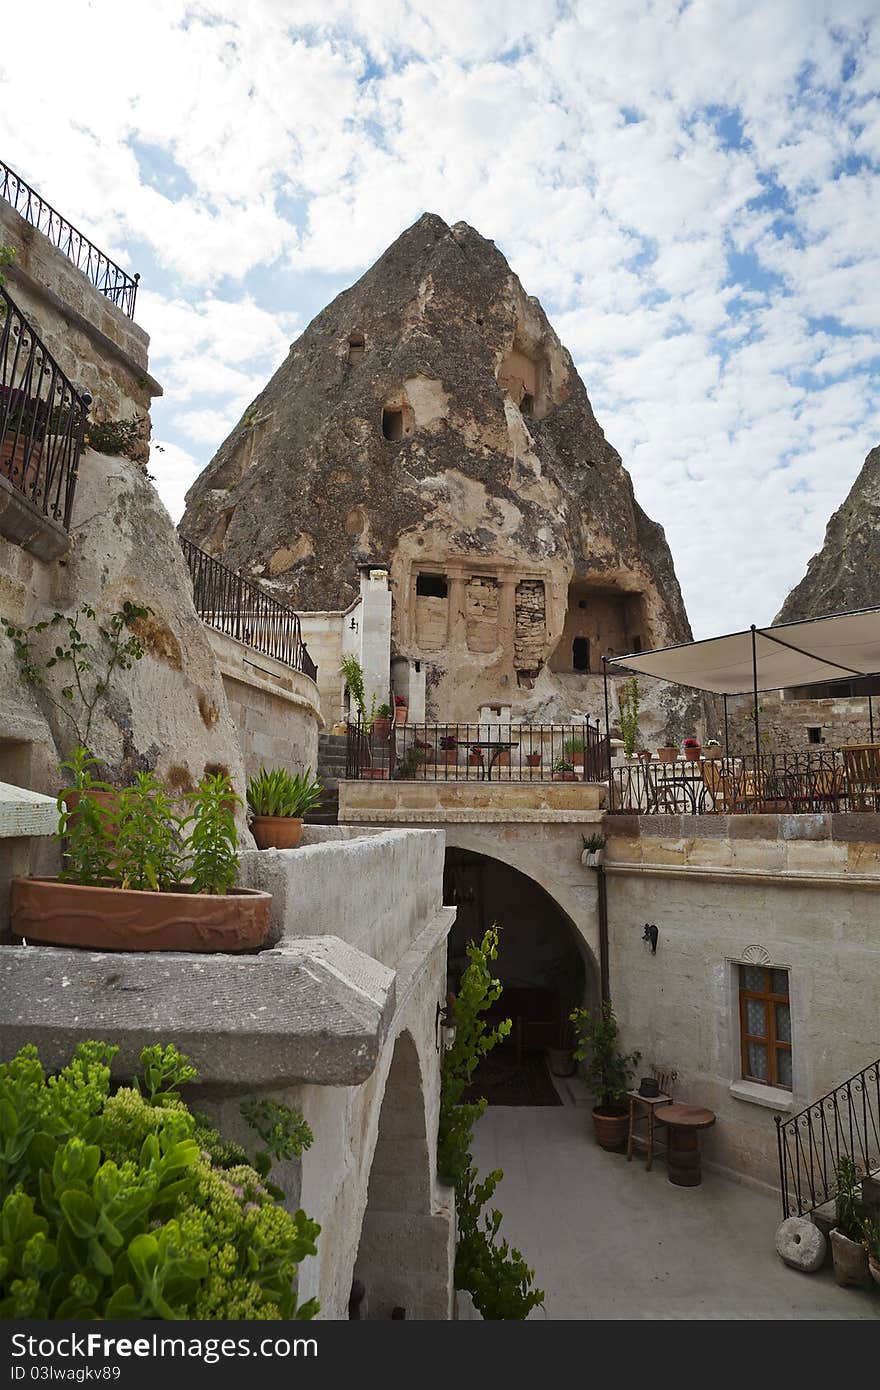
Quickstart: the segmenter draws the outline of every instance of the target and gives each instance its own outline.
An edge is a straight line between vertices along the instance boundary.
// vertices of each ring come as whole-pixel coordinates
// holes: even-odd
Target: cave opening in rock
[[[382,434],[385,439],[395,443],[403,439],[404,433],[403,410],[384,408],[382,414]]]

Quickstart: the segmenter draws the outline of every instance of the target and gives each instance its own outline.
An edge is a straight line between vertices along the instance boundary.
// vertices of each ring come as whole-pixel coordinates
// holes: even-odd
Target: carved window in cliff
[[[448,584],[445,576],[434,573],[421,573],[416,576],[415,595],[415,632],[417,645],[423,650],[440,650],[447,645],[448,619]]]
[[[516,586],[515,607],[514,668],[525,676],[536,676],[544,660],[546,643],[546,607],[545,590],[543,580],[522,580]]]
[[[476,653],[491,653],[498,647],[499,584],[496,578],[474,576],[468,582],[465,589],[466,642],[469,650]]]
[[[744,1079],[792,1090],[792,1043],[789,992],[789,975],[787,970],[755,965],[739,965],[739,993],[741,1032],[742,1074]]]
[[[353,332],[349,339],[348,348],[348,360],[350,364],[354,364],[363,358],[365,351],[365,337],[363,332]]]
[[[548,662],[552,670],[563,672],[595,673],[601,671],[601,657],[646,650],[650,645],[647,629],[644,596],[640,593],[588,580],[577,580],[569,586],[567,610],[562,635]]]
[[[590,639],[583,637],[574,637],[572,644],[572,667],[573,671],[590,672]]]
[[[402,410],[385,408],[382,413],[382,434],[385,439],[394,442],[402,440],[404,434],[403,417]]]

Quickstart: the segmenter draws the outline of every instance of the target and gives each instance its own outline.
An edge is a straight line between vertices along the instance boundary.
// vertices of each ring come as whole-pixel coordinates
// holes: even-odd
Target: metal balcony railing
[[[91,396],[77,391],[5,288],[0,284],[0,473],[42,512],[68,530],[85,427]]]
[[[268,594],[258,585],[233,571],[182,535],[179,539],[192,576],[195,607],[204,622],[272,658],[302,672],[313,680],[317,680],[317,668],[302,640],[300,618],[294,610]]]
[[[357,780],[388,779],[447,781],[505,781],[528,782],[568,781],[595,782],[607,779],[607,745],[598,725],[507,724],[413,723],[389,726],[389,721],[376,719],[368,729],[360,722],[348,724],[346,777]]]
[[[41,232],[81,270],[96,288],[129,317],[133,319],[139,278],[138,274],[131,276],[99,249],[6,164],[0,161],[0,195],[27,221]]]
[[[781,1198],[784,1216],[804,1215],[836,1197],[838,1189],[838,1166],[842,1157],[851,1160],[858,1177],[869,1176],[880,1170],[880,1063],[878,1059],[791,1118],[776,1117]]]

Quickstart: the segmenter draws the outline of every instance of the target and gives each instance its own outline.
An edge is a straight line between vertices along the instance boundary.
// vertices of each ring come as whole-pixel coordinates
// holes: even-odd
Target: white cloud
[[[173,510],[189,482],[284,356],[314,304],[312,276],[355,276],[425,209],[470,222],[503,248],[529,292],[538,294],[580,366],[598,419],[631,468],[640,502],[665,525],[695,629],[703,632],[770,617],[803,570],[880,428],[875,372],[880,324],[878,225],[880,21],[875,0],[715,0],[683,5],[673,0],[359,0],[153,0],[148,21],[109,0],[90,0],[86,25],[81,6],[50,0],[6,15],[0,64],[7,135],[6,157],[112,254],[131,265],[128,246],[144,247],[157,266],[139,296],[139,318],[152,334],[151,366],[167,389],[153,416],[167,449],[153,468]],[[95,68],[96,35],[113,35],[115,54]],[[40,52],[40,82],[26,56]]]

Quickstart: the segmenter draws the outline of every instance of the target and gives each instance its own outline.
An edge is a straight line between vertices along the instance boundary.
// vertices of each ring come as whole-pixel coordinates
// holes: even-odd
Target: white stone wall
[[[625,1047],[642,1051],[644,1071],[650,1063],[672,1066],[679,1072],[674,1098],[713,1109],[719,1119],[701,1138],[705,1159],[748,1180],[774,1186],[777,1172],[775,1113],[793,1114],[880,1056],[880,835],[876,816],[608,817],[607,887],[611,991]],[[737,964],[763,963],[789,970],[792,1023],[793,1093],[742,1081]],[[657,924],[659,934],[656,956],[642,937],[645,923]]]
[[[294,774],[308,769],[315,773],[317,766],[318,732],[323,726],[318,688],[311,678],[212,628],[206,628],[218,663],[231,716],[237,731],[246,777],[254,776],[261,767],[274,768],[282,767]]]

